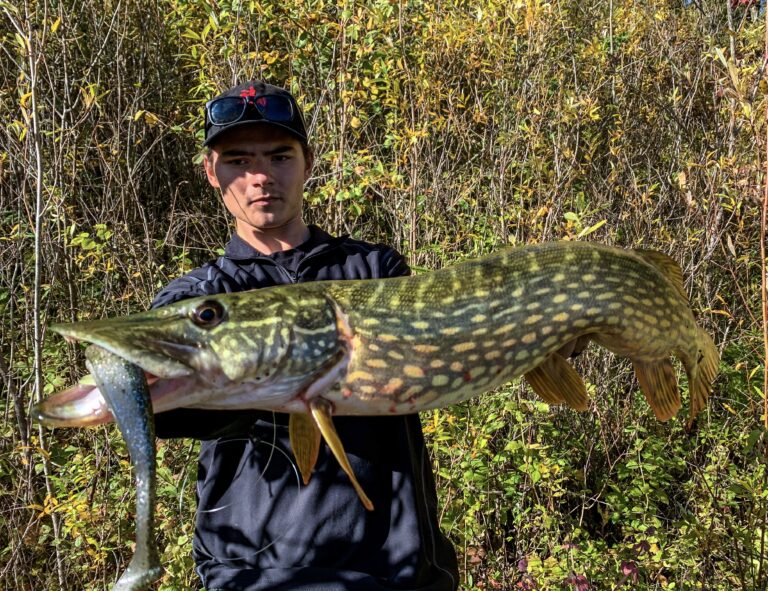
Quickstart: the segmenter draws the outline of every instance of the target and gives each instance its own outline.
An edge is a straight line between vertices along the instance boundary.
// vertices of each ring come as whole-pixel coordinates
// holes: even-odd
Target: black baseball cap
[[[287,130],[306,146],[308,142],[305,124],[302,113],[294,97],[287,90],[259,81],[250,81],[235,86],[205,104],[205,146],[211,146],[222,133],[239,126],[257,124],[269,124]]]

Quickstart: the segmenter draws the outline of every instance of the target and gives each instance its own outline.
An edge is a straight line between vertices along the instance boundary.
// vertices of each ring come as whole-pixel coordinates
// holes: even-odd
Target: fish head
[[[56,325],[50,328],[70,341],[85,342],[105,349],[145,370],[155,413],[180,407],[226,407],[226,402],[216,402],[255,389],[265,400],[263,409],[280,407],[279,396],[288,397],[287,388],[273,387],[286,367],[308,373],[326,362],[326,357],[333,355],[330,345],[334,339],[325,338],[329,348],[307,347],[307,335],[323,335],[315,324],[322,322],[335,332],[335,317],[324,301],[312,302],[283,290],[275,288],[241,293],[206,296],[185,300],[162,308],[123,317]],[[88,380],[47,399],[36,407],[36,419],[53,426],[84,426],[110,421],[111,415],[95,385]],[[297,352],[302,352],[301,361],[306,367],[297,367]],[[295,376],[298,384],[302,376]]]

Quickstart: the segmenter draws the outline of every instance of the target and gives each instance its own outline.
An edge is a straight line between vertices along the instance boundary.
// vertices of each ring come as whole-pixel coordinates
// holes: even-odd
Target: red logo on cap
[[[241,96],[242,97],[252,97],[256,96],[256,89],[252,86],[247,90],[242,90],[240,94]]]

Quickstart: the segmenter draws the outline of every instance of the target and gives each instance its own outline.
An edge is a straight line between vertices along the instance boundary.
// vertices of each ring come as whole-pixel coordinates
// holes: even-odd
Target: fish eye
[[[217,300],[207,300],[202,303],[191,312],[190,318],[194,324],[203,328],[212,328],[218,325],[225,318],[225,311],[223,306]]]

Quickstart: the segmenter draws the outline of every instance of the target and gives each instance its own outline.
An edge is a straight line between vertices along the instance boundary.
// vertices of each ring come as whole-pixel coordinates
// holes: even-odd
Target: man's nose
[[[263,185],[268,184],[271,180],[271,176],[265,168],[261,167],[255,167],[248,170],[248,175],[249,181],[253,184],[259,185]]]

